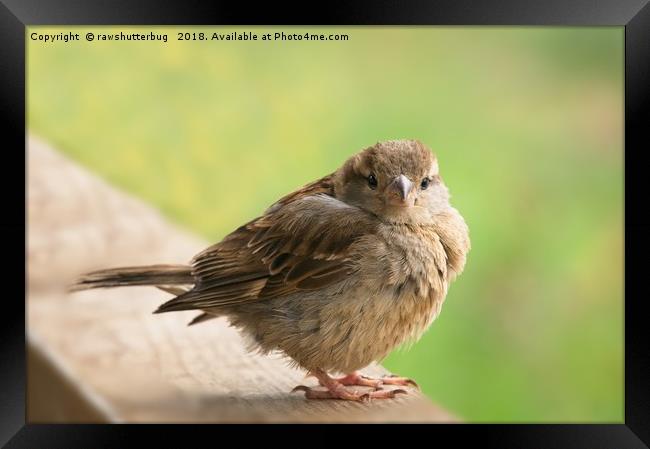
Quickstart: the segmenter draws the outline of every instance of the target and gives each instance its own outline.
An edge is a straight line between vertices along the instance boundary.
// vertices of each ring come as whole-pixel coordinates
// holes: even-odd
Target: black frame
[[[3,135],[3,157],[13,157],[24,169],[12,174],[25,180],[25,64],[25,26],[30,25],[154,25],[281,24],[324,25],[328,24],[357,25],[608,25],[625,27],[625,258],[625,421],[619,424],[487,425],[438,426],[428,432],[430,438],[453,437],[455,444],[478,437],[481,445],[501,447],[643,448],[650,440],[650,352],[642,308],[644,280],[641,275],[643,263],[634,263],[650,250],[650,219],[644,217],[646,199],[642,175],[646,166],[638,160],[648,146],[641,143],[649,115],[648,94],[650,87],[650,7],[647,0],[553,0],[549,1],[519,0],[498,1],[464,0],[411,1],[407,4],[394,0],[286,6],[268,3],[252,8],[244,3],[219,4],[205,0],[163,3],[153,0],[100,2],[60,0],[39,3],[35,0],[0,0],[0,89],[2,93],[1,122],[9,127]],[[26,424],[25,395],[25,305],[12,281],[27,273],[17,262],[25,255],[26,227],[26,197],[16,190],[14,176],[6,176],[10,166],[8,162],[0,178],[3,206],[0,230],[5,244],[11,244],[12,257],[5,257],[5,295],[3,303],[0,370],[0,443],[13,447],[121,447],[127,445],[137,433],[151,441],[163,435],[159,426],[44,425]],[[197,427],[181,426],[182,442],[195,441]],[[168,445],[173,443],[164,433]]]

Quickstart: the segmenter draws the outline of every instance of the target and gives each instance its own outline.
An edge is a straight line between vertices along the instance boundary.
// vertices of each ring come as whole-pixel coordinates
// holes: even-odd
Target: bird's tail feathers
[[[99,270],[87,273],[81,276],[74,284],[70,286],[70,291],[77,291],[96,288],[106,288],[126,286],[167,286],[165,287],[158,287],[173,294],[180,294],[181,290],[177,290],[172,286],[185,285],[193,285],[195,282],[191,267],[186,265],[152,265],[148,266],[126,267]]]

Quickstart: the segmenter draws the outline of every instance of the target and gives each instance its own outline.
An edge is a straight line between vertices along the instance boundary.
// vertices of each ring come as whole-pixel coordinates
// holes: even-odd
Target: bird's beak
[[[388,191],[389,197],[401,205],[409,205],[409,194],[411,191],[413,184],[407,177],[403,175],[398,175],[389,186]]]

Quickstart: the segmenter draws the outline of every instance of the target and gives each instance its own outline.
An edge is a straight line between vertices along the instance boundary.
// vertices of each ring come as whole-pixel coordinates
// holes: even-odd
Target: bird
[[[292,392],[302,391],[307,399],[335,399],[355,401],[393,398],[417,385],[413,380],[395,375],[373,378],[362,374],[361,370],[374,362],[381,361],[396,347],[419,339],[439,315],[450,285],[464,269],[470,246],[468,226],[458,210],[451,206],[449,190],[442,180],[436,155],[419,139],[403,139],[378,142],[352,155],[335,171],[280,198],[258,217],[240,226],[221,240],[200,252],[186,265],[163,264],[102,269],[81,275],[71,287],[72,291],[128,286],[153,286],[175,296],[155,309],[154,313],[194,310],[201,312],[188,324],[192,325],[223,316],[240,332],[249,350],[266,354],[279,351],[291,365],[304,369],[318,380],[319,387],[297,386]],[[398,385],[390,390],[384,385]]]

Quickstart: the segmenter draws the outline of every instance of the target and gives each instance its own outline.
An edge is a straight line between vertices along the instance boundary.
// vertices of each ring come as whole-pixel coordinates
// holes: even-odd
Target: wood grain
[[[305,372],[289,367],[282,357],[247,353],[237,332],[222,318],[191,327],[185,325],[197,313],[187,312],[153,315],[152,310],[171,295],[152,288],[141,287],[66,293],[65,286],[82,271],[112,266],[154,263],[185,263],[208,244],[171,225],[153,209],[108,185],[35,138],[29,137],[28,147],[28,422],[455,422],[455,418],[414,390],[394,400],[357,403],[338,401],[307,401],[301,393],[289,394],[297,384],[316,385],[315,378],[305,378]],[[363,371],[370,375],[382,375],[388,372],[378,364]]]

